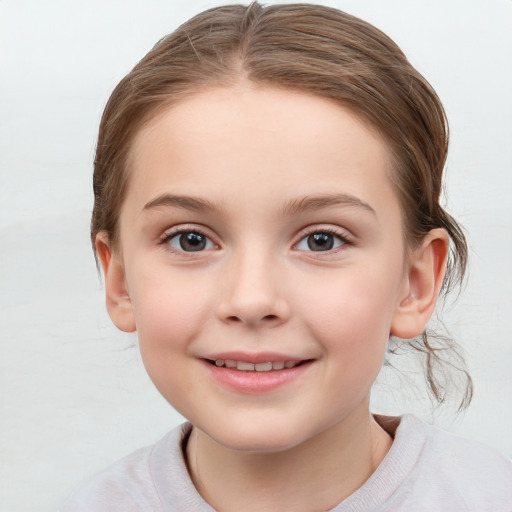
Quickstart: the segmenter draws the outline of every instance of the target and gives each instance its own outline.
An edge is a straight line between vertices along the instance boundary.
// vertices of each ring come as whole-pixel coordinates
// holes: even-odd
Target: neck
[[[188,466],[194,484],[201,495],[213,508],[227,512],[243,510],[247,512],[258,511],[323,511],[331,509],[364,484],[381,462],[391,447],[392,439],[375,421],[366,408],[366,414],[357,413],[294,448],[279,453],[248,453],[233,451],[217,443],[197,428],[193,429],[187,447]]]

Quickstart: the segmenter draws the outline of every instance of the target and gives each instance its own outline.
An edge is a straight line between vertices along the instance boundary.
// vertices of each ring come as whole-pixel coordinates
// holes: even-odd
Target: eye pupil
[[[315,233],[308,236],[307,240],[308,248],[313,251],[323,251],[332,249],[334,245],[334,239],[332,235],[327,233]]]
[[[199,233],[195,232],[190,232],[186,233],[182,233],[179,238],[179,242],[182,249],[189,252],[200,251],[204,249],[207,241],[206,237]]]

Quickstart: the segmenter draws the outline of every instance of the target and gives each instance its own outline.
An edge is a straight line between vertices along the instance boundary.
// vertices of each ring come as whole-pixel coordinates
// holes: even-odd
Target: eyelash
[[[204,250],[192,251],[179,250],[172,247],[169,242],[175,238],[184,234],[191,233],[198,234],[204,237],[216,247],[219,247],[206,232],[201,228],[197,226],[185,226],[165,232],[159,239],[159,245],[165,245],[168,250],[181,255],[185,255],[189,257],[194,257],[199,252],[204,252]],[[329,254],[339,251],[340,247],[353,245],[355,243],[345,234],[336,229],[328,227],[324,228],[315,226],[305,230],[300,235],[300,240],[292,247],[295,248],[301,243],[306,240],[309,236],[317,234],[323,234],[331,236],[337,239],[341,242],[340,246],[324,251],[316,251],[312,250],[303,252],[310,252],[319,256],[323,254]]]

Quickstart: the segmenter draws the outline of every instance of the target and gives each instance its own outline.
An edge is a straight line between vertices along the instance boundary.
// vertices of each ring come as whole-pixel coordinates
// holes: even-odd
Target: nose
[[[285,285],[277,261],[269,256],[259,255],[252,251],[237,256],[233,255],[220,277],[221,282],[219,287],[222,291],[218,306],[218,317],[224,322],[234,324],[239,323],[253,328],[266,326],[273,327],[280,325],[288,320],[290,314],[289,305],[284,296],[284,289]]]

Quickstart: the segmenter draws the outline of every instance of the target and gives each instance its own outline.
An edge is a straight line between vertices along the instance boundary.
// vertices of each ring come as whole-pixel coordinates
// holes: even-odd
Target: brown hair
[[[118,243],[118,217],[128,184],[127,160],[132,140],[143,124],[162,108],[206,87],[229,85],[243,77],[259,84],[267,84],[316,94],[349,108],[376,128],[387,142],[393,155],[394,171],[392,178],[402,204],[406,237],[411,245],[418,244],[431,229],[444,227],[452,240],[443,292],[448,292],[454,285],[462,283],[467,259],[467,245],[461,228],[439,203],[448,144],[448,128],[444,108],[432,87],[412,66],[397,45],[381,31],[364,21],[335,9],[317,5],[299,4],[262,6],[252,2],[249,6],[233,5],[210,9],[194,17],[158,43],[116,87],[107,104],[101,121],[94,168],[94,188],[95,200],[91,226],[93,245],[98,231],[106,232],[113,247]],[[435,399],[442,403],[446,389],[445,380],[435,368],[445,362],[445,354],[456,354],[457,367],[466,380],[460,407],[468,406],[472,392],[472,383],[456,350],[446,339],[435,347],[426,331],[421,338],[408,344],[426,355],[426,378]]]

